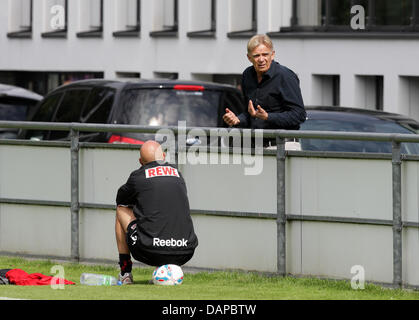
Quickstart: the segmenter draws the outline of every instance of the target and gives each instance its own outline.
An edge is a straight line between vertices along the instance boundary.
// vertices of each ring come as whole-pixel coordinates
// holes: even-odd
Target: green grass
[[[310,278],[276,277],[247,272],[208,272],[186,273],[183,284],[179,286],[167,287],[148,284],[153,268],[134,268],[133,273],[135,284],[128,286],[118,286],[106,287],[84,286],[79,283],[80,274],[87,272],[117,275],[119,270],[116,266],[86,265],[71,263],[60,263],[64,268],[66,280],[76,281],[76,285],[68,285],[63,289],[53,289],[49,286],[18,286],[10,285],[0,286],[0,297],[46,300],[76,299],[91,300],[97,299],[118,300],[151,300],[222,300],[226,299],[239,300],[312,300],[354,300],[419,300],[419,291],[384,288],[373,284],[366,284],[364,290],[353,290],[349,281]],[[29,273],[39,272],[45,275],[56,275],[51,273],[51,267],[59,263],[56,262],[39,260],[31,260],[14,257],[0,257],[0,269],[19,268]]]

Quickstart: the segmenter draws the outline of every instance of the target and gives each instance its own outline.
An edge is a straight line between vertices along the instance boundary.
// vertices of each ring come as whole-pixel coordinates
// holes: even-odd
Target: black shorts
[[[155,266],[155,267],[167,264],[174,264],[180,266],[184,264],[189,261],[192,257],[194,253],[182,254],[169,254],[151,253],[141,249],[138,245],[136,245],[138,237],[137,230],[137,220],[134,220],[128,225],[127,230],[127,239],[126,239],[130,252],[134,259],[141,262],[151,266]]]

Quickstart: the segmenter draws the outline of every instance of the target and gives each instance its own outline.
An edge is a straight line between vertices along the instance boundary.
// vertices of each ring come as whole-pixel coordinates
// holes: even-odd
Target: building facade
[[[398,112],[419,120],[419,0],[162,0],[1,0],[0,8],[0,83],[19,85],[43,94],[68,81],[101,77],[113,79],[166,78],[192,79],[228,83],[238,86],[243,69],[250,65],[246,55],[246,45],[249,38],[256,33],[268,33],[273,40],[276,53],[276,60],[294,70],[299,76],[305,105],[336,105]]]

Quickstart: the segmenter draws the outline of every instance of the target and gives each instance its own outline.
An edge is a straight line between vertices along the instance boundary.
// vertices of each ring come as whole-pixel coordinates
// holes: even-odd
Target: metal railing
[[[405,155],[401,155],[401,142],[408,142],[419,143],[419,135],[409,134],[363,133],[348,132],[314,131],[268,130],[263,130],[263,138],[275,138],[277,145],[276,155],[277,169],[277,210],[276,215],[268,214],[254,214],[221,212],[217,214],[224,215],[258,217],[276,219],[277,231],[277,274],[286,276],[286,221],[318,221],[352,223],[362,223],[376,225],[387,225],[393,227],[393,286],[402,287],[402,231],[404,226],[419,228],[419,223],[411,222],[403,223],[402,219],[401,196],[401,165]],[[392,142],[392,209],[393,215],[392,220],[382,220],[354,218],[316,217],[287,215],[285,206],[286,174],[286,157],[289,152],[285,150],[285,142],[286,138],[302,138],[375,141]],[[71,199],[70,203],[71,213],[71,259],[79,261],[79,213],[80,209],[79,196],[79,151],[80,147],[79,132],[116,132],[155,133],[162,129],[170,130],[177,135],[180,131],[178,127],[156,127],[132,125],[83,124],[79,123],[12,122],[7,121],[0,121],[0,128],[51,130],[63,130],[71,132],[70,148],[71,152]],[[228,130],[224,128],[201,128],[198,128],[208,135],[215,132],[219,137],[243,135],[244,130],[254,138],[258,130],[240,129]],[[30,204],[35,201],[20,199],[0,199],[0,203],[13,203]],[[0,143],[16,144],[22,140],[0,140]],[[214,214],[201,210],[195,212],[202,214]],[[197,128],[187,127],[187,131]],[[95,205],[88,205],[84,207],[95,207]],[[296,154],[300,151],[294,151],[291,153]]]

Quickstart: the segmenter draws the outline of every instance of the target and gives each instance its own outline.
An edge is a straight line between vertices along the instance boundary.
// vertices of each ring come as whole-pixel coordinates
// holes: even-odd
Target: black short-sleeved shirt
[[[268,120],[264,120],[252,118],[247,110],[238,116],[240,121],[238,127],[257,129],[280,129],[299,130],[300,124],[306,120],[306,114],[297,75],[291,70],[275,61],[272,61],[270,68],[262,77],[262,81],[258,83],[256,71],[253,66],[248,67],[243,73],[242,82],[242,88],[246,101],[252,100],[255,109],[259,104],[268,114]]]
[[[133,211],[137,219],[138,237],[138,245],[141,249],[152,253],[173,254],[185,254],[193,252],[198,244],[198,240],[195,234],[190,212],[187,190],[185,182],[181,174],[176,167],[166,163],[160,164],[155,161],[145,165],[131,173],[126,183],[119,188],[116,200],[117,205],[133,206]]]

